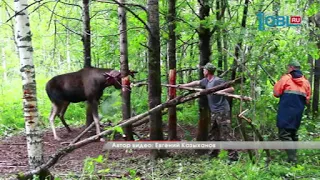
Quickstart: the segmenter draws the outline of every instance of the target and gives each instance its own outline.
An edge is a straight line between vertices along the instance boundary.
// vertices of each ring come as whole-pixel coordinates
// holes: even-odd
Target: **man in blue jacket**
[[[304,109],[306,104],[309,103],[311,95],[311,89],[309,81],[305,78],[300,70],[300,63],[297,61],[293,61],[288,64],[287,69],[287,73],[275,84],[274,89],[274,96],[280,99],[278,110],[277,119],[277,126],[279,130],[279,139],[283,141],[298,141],[298,134],[297,132],[300,126],[301,121],[303,114]],[[294,149],[288,149],[287,152],[288,158],[288,162],[297,163],[296,150]]]

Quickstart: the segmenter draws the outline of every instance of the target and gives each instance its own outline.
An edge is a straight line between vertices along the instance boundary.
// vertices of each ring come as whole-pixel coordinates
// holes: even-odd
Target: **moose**
[[[93,118],[95,125],[97,134],[101,133],[100,132],[100,126],[98,112],[98,105],[104,89],[109,86],[113,86],[117,89],[122,89],[121,77],[121,73],[117,70],[111,69],[97,68],[91,67],[87,67],[75,72],[69,73],[56,76],[49,80],[46,85],[46,91],[49,98],[52,104],[51,112],[49,118],[51,128],[52,128],[54,139],[61,140],[57,134],[55,129],[54,122],[56,116],[58,116],[69,133],[72,132],[65,120],[64,115],[70,103],[76,103],[80,102],[87,101],[87,120]],[[138,73],[135,71],[129,71],[129,75],[134,77],[134,73]],[[103,141],[102,137],[100,140]]]

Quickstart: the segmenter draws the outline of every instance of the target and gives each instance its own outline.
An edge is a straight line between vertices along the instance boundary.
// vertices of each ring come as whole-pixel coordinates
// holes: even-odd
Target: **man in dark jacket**
[[[300,70],[300,63],[297,61],[293,61],[288,64],[288,70],[286,75],[282,76],[280,80],[275,84],[274,89],[274,96],[280,99],[278,110],[277,119],[277,126],[279,130],[279,139],[283,141],[298,141],[298,136],[297,132],[300,126],[301,120],[303,115],[304,107],[310,101],[311,91],[310,84],[306,78],[305,78]],[[288,162],[297,163],[296,151],[295,149],[287,149],[288,158]]]

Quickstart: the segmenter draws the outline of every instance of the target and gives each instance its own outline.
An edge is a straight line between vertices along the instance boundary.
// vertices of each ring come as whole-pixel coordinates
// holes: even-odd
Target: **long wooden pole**
[[[252,98],[247,96],[244,96],[233,94],[228,93],[224,92],[214,92],[213,94],[225,96],[233,98],[238,99],[245,101],[252,101]],[[178,85],[162,84],[160,85],[162,86],[174,88],[187,90],[200,92],[204,90],[205,89],[198,88],[186,87],[182,87]],[[132,86],[137,86],[148,85],[148,83],[139,83],[135,84],[130,85]]]

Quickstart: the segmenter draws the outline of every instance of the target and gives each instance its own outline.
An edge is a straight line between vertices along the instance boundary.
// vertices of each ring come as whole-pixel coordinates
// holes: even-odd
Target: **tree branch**
[[[124,5],[126,4],[123,4],[115,0],[110,0],[116,3],[114,4],[116,4],[124,8],[129,12],[143,24],[148,31],[149,32],[151,33],[151,31],[149,27],[146,23],[147,22],[145,22],[135,13],[129,8]],[[98,2],[107,3],[111,3],[106,1],[106,0],[95,0]],[[144,9],[147,14],[147,11],[145,9],[144,7]],[[138,6],[137,4],[136,6]]]
[[[54,13],[54,11],[57,5],[60,0],[57,0],[54,6],[52,11],[51,12],[50,18],[49,21],[48,25],[49,23],[48,27],[48,31],[50,28],[51,23]]]
[[[198,33],[200,32],[198,30],[197,27],[195,27],[192,25],[188,23],[188,22],[181,18],[177,17],[176,20],[179,20],[183,22],[188,25]]]
[[[68,30],[72,32],[77,35],[81,36],[82,38],[82,34],[78,33],[71,29],[66,26],[58,21],[59,20],[55,20],[55,21],[64,27]]]
[[[41,2],[43,0],[40,0],[36,1],[38,0],[35,1],[24,8],[17,12],[15,12],[15,14],[8,19],[5,23],[7,23],[8,22],[18,14],[32,6],[37,3]],[[47,1],[46,3],[48,3]]]
[[[253,130],[254,132],[257,136],[259,140],[260,141],[264,141],[264,140],[261,134],[258,130],[259,129],[255,128],[254,123],[253,125],[252,120],[244,116],[244,115],[248,110],[247,108],[245,111],[241,112],[238,116],[238,117],[247,121]],[[265,153],[266,151],[267,158],[267,162],[268,164],[271,160],[272,159],[271,156],[269,149],[264,149]]]
[[[138,7],[147,13],[148,12],[146,8],[143,6],[139,4],[129,3],[120,3],[126,6],[131,6]],[[113,4],[118,4],[118,6],[120,2],[117,1],[116,3],[115,1],[117,0],[109,0],[114,2],[114,3],[110,2],[106,2],[106,3]]]
[[[51,13],[52,11],[52,15],[53,14],[64,19],[73,20],[75,20],[80,22],[83,20],[80,19],[67,17],[57,14],[49,8],[46,6],[43,7],[47,8]]]
[[[200,19],[202,19],[200,17],[191,6],[187,0],[186,2],[188,6],[191,10],[193,13],[194,14]]]
[[[76,4],[69,3],[65,2],[63,2],[59,0],[59,3],[61,3],[65,5],[74,6],[79,8],[82,9],[82,7],[80,5]]]

